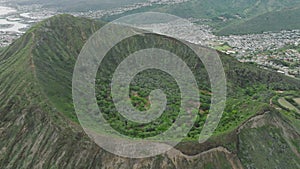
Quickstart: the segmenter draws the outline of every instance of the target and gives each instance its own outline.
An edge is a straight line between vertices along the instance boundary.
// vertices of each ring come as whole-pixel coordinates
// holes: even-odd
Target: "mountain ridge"
[[[179,4],[159,6],[151,6],[130,11],[117,15],[104,17],[107,21],[113,20],[122,16],[135,13],[150,11],[173,14],[187,19],[189,18],[198,19],[197,23],[201,25],[210,25],[214,29],[213,31],[218,35],[257,33],[261,33],[261,31],[279,31],[278,27],[283,28],[290,28],[286,25],[293,23],[292,28],[299,29],[300,27],[297,21],[291,22],[293,21],[288,22],[288,20],[276,19],[278,17],[288,19],[287,15],[288,15],[289,10],[291,15],[296,15],[291,18],[296,20],[297,18],[298,11],[291,11],[294,8],[300,8],[300,2],[296,0],[286,0],[282,1],[278,0],[248,0],[250,1],[243,0],[239,1],[233,0],[191,0]],[[264,19],[260,19],[270,17],[269,25],[265,23]],[[259,20],[260,25],[256,25]],[[272,23],[271,19],[275,20]],[[284,21],[284,24],[280,23]],[[276,29],[272,28],[276,26]]]
[[[216,32],[218,36],[219,35],[241,34],[251,34],[255,33],[272,32],[279,32],[285,30],[295,30],[300,28],[299,22],[300,6],[289,9],[283,9],[283,10],[267,12],[263,14],[258,16],[241,22],[242,23],[233,24],[223,28]]]
[[[247,151],[255,152],[244,144],[236,144],[236,142],[255,139],[258,134],[260,140],[268,135],[261,126],[263,134],[254,132],[248,126],[241,130],[243,135],[235,134],[236,129],[232,131],[237,138],[233,144],[240,145],[238,148],[228,142],[212,138],[212,145],[206,145],[206,154],[204,149],[195,153],[200,155],[187,155],[192,152],[181,153],[180,148],[159,156],[145,159],[129,159],[118,157],[107,152],[99,147],[88,138],[76,121],[74,112],[70,112],[69,101],[71,100],[69,91],[71,86],[72,68],[76,58],[82,46],[89,36],[99,29],[103,24],[88,19],[78,18],[68,15],[59,15],[42,22],[31,29],[24,35],[1,53],[0,70],[0,106],[0,168],[7,168],[125,168],[224,168],[246,168],[253,165],[257,168],[263,165],[256,159],[248,160]],[[256,82],[265,83],[271,82],[269,86],[281,87],[277,81],[279,79],[287,83],[282,87],[297,90],[299,81],[272,72],[256,69],[253,65],[247,64],[243,65],[238,63],[228,56],[221,56],[226,70],[230,77],[231,83],[238,82],[237,84],[231,84],[235,90],[239,87],[246,87]],[[274,116],[281,121],[288,121],[283,126],[290,126],[289,120],[274,109],[269,107],[263,112],[272,111],[266,118]],[[285,150],[290,156],[292,149],[284,149],[274,144],[276,150]],[[281,132],[273,131],[289,141],[292,137],[285,137]],[[200,146],[192,143],[191,147],[183,146],[182,150]],[[252,137],[245,139],[249,129]],[[250,76],[254,76],[247,82],[242,81]],[[289,146],[288,141],[283,141],[283,145]],[[273,125],[280,130],[281,126]],[[283,156],[276,157],[280,161]],[[295,134],[296,141],[299,137]],[[244,148],[242,153],[239,148]],[[54,89],[48,89],[54,85]],[[275,138],[274,143],[278,142]],[[265,81],[266,74],[268,77]]]

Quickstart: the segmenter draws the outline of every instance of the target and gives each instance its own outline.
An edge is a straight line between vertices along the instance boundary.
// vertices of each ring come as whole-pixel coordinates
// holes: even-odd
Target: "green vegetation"
[[[300,118],[300,111],[299,98],[298,98],[300,94],[299,91],[287,91],[283,92],[277,92],[275,96],[273,98],[272,96],[272,101],[274,104],[275,107],[276,105],[278,109],[283,109],[287,115],[288,114],[289,114],[297,118],[297,119]]]
[[[249,0],[245,1],[225,0],[191,0],[183,3],[170,5],[156,5],[126,12],[121,14],[106,18],[106,20],[111,20],[129,14],[148,11],[161,12],[173,14],[185,18],[192,18],[201,19],[196,23],[203,24],[207,24],[213,27],[218,35],[240,34],[255,33],[260,33],[263,31],[278,31],[284,29],[300,29],[299,15],[300,1],[278,0]]]
[[[148,98],[150,91],[159,88],[163,89],[167,96],[168,101],[166,110],[160,118],[148,124],[138,124],[127,120],[117,112],[112,101],[110,90],[110,82],[113,73],[118,63],[130,54],[141,49],[149,47],[156,47],[170,51],[182,57],[190,67],[198,66],[192,70],[198,82],[201,96],[200,99],[202,104],[198,112],[198,116],[197,121],[188,135],[187,140],[192,140],[197,138],[209,113],[210,99],[210,86],[207,73],[200,60],[186,46],[182,46],[180,42],[174,41],[165,37],[151,34],[146,36],[137,36],[124,40],[112,49],[107,55],[103,61],[98,72],[96,84],[97,99],[100,110],[104,113],[104,117],[108,120],[113,128],[124,134],[142,138],[156,135],[168,129],[172,124],[178,115],[180,106],[180,97],[178,88],[174,79],[166,74],[157,71],[143,72],[134,79],[131,84],[131,101],[136,108],[143,111],[148,109],[150,105]],[[39,46],[33,50],[35,66],[37,73],[36,75],[44,91],[50,100],[60,112],[73,121],[77,122],[72,103],[71,84],[72,72],[76,57],[88,35],[97,30],[102,25],[89,20],[81,19],[75,20],[69,16],[64,17],[55,17],[51,19],[52,25],[44,22],[31,30],[37,37],[43,37],[43,40],[39,42]],[[272,90],[277,90],[296,89],[300,86],[300,82],[278,74],[263,70],[258,70],[255,65],[247,64],[241,64],[229,56],[222,54],[222,59],[225,69],[228,81],[229,89],[229,95],[226,109],[216,132],[216,134],[220,134],[224,132],[232,131],[244,121],[253,116],[267,105]],[[63,22],[58,26],[53,26],[56,22]],[[46,32],[47,29],[52,29],[54,32]],[[284,85],[280,80],[287,81]],[[72,28],[66,25],[74,25]],[[178,131],[179,129],[184,126],[178,126]],[[61,18],[67,19],[62,21]]]
[[[220,45],[213,48],[217,50],[219,51],[223,51],[222,52],[232,49],[228,44],[222,44],[224,45]]]
[[[294,98],[294,100],[299,106],[300,104],[300,98]]]
[[[284,98],[281,98],[278,100],[279,104],[280,104],[286,108],[292,111],[297,111],[298,112],[300,111],[289,102]]]
[[[71,91],[72,78],[72,74],[76,58],[82,46],[89,36],[99,28],[103,24],[100,22],[96,22],[86,19],[74,19],[74,17],[67,15],[53,17],[51,20],[52,23],[43,22],[30,30],[34,35],[36,37],[41,37],[41,39],[32,52],[34,56],[34,60],[37,78],[42,86],[45,93],[49,98],[50,101],[54,104],[57,109],[68,117],[73,121],[77,121],[77,117],[74,113]],[[54,26],[53,23],[57,23],[61,22],[60,26]],[[47,32],[47,28],[53,30],[52,32]],[[67,25],[75,25],[71,27]]]
[[[298,158],[294,154],[294,153],[291,149],[287,149],[287,147],[291,146],[293,140],[289,140],[283,137],[283,133],[281,129],[273,123],[273,120],[279,119],[273,114],[269,114],[271,115],[267,115],[268,119],[272,122],[267,122],[268,126],[258,127],[260,126],[250,129],[244,129],[241,134],[240,139],[243,140],[239,147],[241,151],[238,155],[242,162],[245,167],[250,168],[250,167],[257,168],[277,168],[275,167],[284,168],[292,168],[298,165]],[[272,159],[280,159],[280,161],[274,160]],[[281,125],[286,125],[285,123]]]
[[[167,97],[167,106],[162,116],[156,120],[148,124],[141,124],[130,121],[120,115],[115,108],[110,93],[110,85],[113,73],[122,60],[124,59],[132,53],[143,49],[152,47],[164,49],[175,53],[183,59],[192,68],[195,64],[199,64],[198,68],[192,71],[194,72],[199,83],[200,88],[203,92],[201,93],[209,93],[209,85],[207,84],[208,80],[205,80],[208,76],[204,68],[199,59],[187,46],[183,46],[180,42],[161,36],[151,34],[149,35],[137,36],[124,40],[113,48],[107,55],[102,62],[98,72],[96,85],[97,99],[100,110],[104,113],[104,117],[108,120],[113,128],[124,134],[136,137],[147,137],[154,136],[168,129],[174,122],[180,112],[181,100],[180,91],[175,80],[169,75],[161,71],[155,70],[143,71],[135,77],[131,83],[130,92],[132,104],[141,110],[145,110],[149,105],[148,97],[151,91],[157,89],[163,90]],[[206,95],[201,98],[204,104],[202,110],[207,112],[209,108],[210,95]],[[204,114],[203,117],[200,121],[204,125],[205,116]],[[197,128],[200,128],[201,124],[196,124]],[[181,130],[182,126],[178,126],[178,130]],[[178,136],[174,135],[175,140]]]
[[[122,133],[136,137],[147,137],[156,135],[168,129],[177,117],[179,112],[180,104],[179,88],[173,78],[168,75],[158,71],[142,72],[131,83],[131,91],[130,95],[132,104],[138,109],[144,111],[150,108],[149,95],[152,90],[159,88],[163,89],[167,96],[167,108],[160,118],[148,124],[138,124],[127,120],[117,112],[112,101],[110,90],[110,81],[115,68],[126,57],[130,54],[141,49],[152,47],[156,47],[170,51],[182,57],[192,69],[198,82],[200,94],[201,106],[197,112],[198,116],[195,124],[188,135],[187,140],[193,140],[197,138],[209,113],[210,102],[211,96],[208,75],[203,65],[197,56],[185,46],[179,42],[159,35],[150,34],[150,35],[132,37],[121,42],[110,51],[100,67],[97,77],[96,86],[97,97],[99,108],[104,112],[104,116],[110,123],[112,127]],[[23,38],[30,40],[32,43],[24,43],[24,40],[20,40],[14,45],[4,51],[1,57],[5,59],[12,55],[11,51],[18,51],[18,47],[25,52],[30,52],[33,59],[31,65],[34,69],[34,76],[37,80],[41,89],[55,108],[65,116],[74,122],[78,123],[73,107],[72,101],[71,82],[73,68],[78,54],[81,48],[90,35],[103,25],[103,23],[85,19],[77,19],[68,15],[64,15],[54,17],[39,24],[32,28]],[[295,90],[299,89],[300,83],[299,81],[269,71],[258,69],[255,65],[249,64],[242,64],[229,56],[221,54],[221,58],[226,72],[228,88],[228,96],[227,105],[221,121],[215,134],[221,134],[234,130],[246,120],[253,116],[258,112],[265,110],[274,90]],[[179,130],[185,126],[177,126]]]
[[[210,86],[208,82],[208,76],[202,64],[193,53],[176,41],[160,36],[151,34],[151,35],[136,36],[125,40],[120,43],[111,50],[101,64],[98,74],[96,83],[97,87],[97,99],[100,110],[104,112],[104,116],[114,129],[124,134],[141,138],[150,137],[158,134],[168,129],[174,122],[179,113],[180,103],[179,91],[175,81],[169,76],[158,71],[153,70],[143,72],[135,77],[131,84],[131,101],[136,108],[143,111],[149,109],[149,102],[148,97],[151,91],[155,89],[163,89],[167,96],[168,101],[166,110],[160,118],[148,124],[139,124],[128,120],[118,113],[112,101],[110,90],[110,85],[113,72],[122,60],[135,51],[149,47],[158,47],[175,53],[183,59],[191,67],[195,67],[192,71],[197,79],[201,93],[200,99],[202,104],[197,112],[198,114],[195,125],[188,134],[186,140],[193,140],[197,139],[209,113],[210,99]],[[229,87],[229,95],[226,108],[215,134],[220,134],[229,132],[235,129],[245,121],[259,112],[268,111],[269,104],[269,100],[272,96],[273,90],[284,90],[297,89],[300,81],[286,77],[282,75],[263,70],[258,71],[256,65],[246,64],[242,64],[227,55],[221,55],[227,75]],[[286,80],[289,85],[284,85],[275,79]],[[178,126],[179,131],[185,126]],[[179,136],[174,135],[174,140]],[[198,65],[197,67],[192,65]]]
[[[116,111],[112,102],[109,87],[109,81],[113,72],[120,61],[134,51],[149,47],[156,47],[167,49],[181,57],[192,70],[199,85],[200,99],[202,104],[197,111],[198,115],[197,121],[185,140],[181,151],[187,154],[196,154],[204,152],[198,156],[185,158],[182,154],[176,154],[176,162],[172,161],[174,156],[163,155],[150,159],[142,159],[141,166],[145,168],[159,168],[166,165],[170,168],[182,168],[186,167],[195,168],[201,166],[208,168],[229,168],[234,163],[250,168],[275,168],[276,166],[294,169],[299,165],[297,154],[300,138],[299,114],[286,108],[276,110],[280,105],[277,100],[282,97],[296,108],[294,98],[299,98],[300,81],[296,79],[258,68],[252,64],[244,64],[240,63],[230,56],[224,54],[220,55],[226,74],[228,89],[228,98],[224,114],[214,135],[208,142],[198,145],[197,137],[209,112],[211,93],[207,74],[203,65],[189,49],[178,41],[164,36],[153,34],[128,38],[120,43],[108,53],[99,69],[96,84],[96,95],[99,106],[112,126],[119,131],[128,135],[142,138],[157,134],[166,130],[180,112],[178,111],[180,98],[177,85],[172,77],[165,73],[155,70],[143,71],[136,76],[131,83],[130,90],[131,103],[139,110],[149,110],[149,92],[158,88],[163,88],[168,100],[167,108],[162,117],[152,123],[140,125],[126,120]],[[0,150],[0,168],[32,168],[36,166],[43,168],[88,168],[100,168],[104,166],[111,168],[117,168],[121,166],[132,168],[141,161],[133,162],[110,154],[95,145],[84,133],[78,123],[73,107],[71,85],[72,74],[76,59],[84,43],[103,23],[81,18],[76,18],[69,15],[60,15],[37,24],[9,47],[3,50],[0,56],[0,132]],[[223,146],[229,149],[229,153],[210,150],[219,146]],[[178,126],[179,130],[185,126]]]
[[[262,33],[265,32],[271,31],[276,32],[283,30],[290,30],[299,29],[300,27],[300,7],[298,8],[286,9],[279,11],[272,11],[244,21],[233,24],[223,28],[216,33],[219,35],[242,34]]]

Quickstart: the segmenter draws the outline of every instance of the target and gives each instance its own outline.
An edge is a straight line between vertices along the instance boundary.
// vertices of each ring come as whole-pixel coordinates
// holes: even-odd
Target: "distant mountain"
[[[185,18],[192,18],[201,19],[200,24],[208,24],[214,27],[216,32],[220,34],[228,34],[251,33],[257,33],[263,30],[270,31],[275,31],[286,28],[300,28],[297,16],[298,12],[297,6],[300,9],[300,1],[296,0],[226,0],[191,0],[184,3],[171,5],[157,6],[153,6],[135,10],[119,15],[108,17],[108,21],[124,15],[145,11],[153,11],[170,13]],[[268,16],[269,20],[265,20]],[[281,22],[283,18],[285,22]]]
[[[255,15],[259,15],[266,12],[280,9],[288,7],[292,7],[296,4],[299,4],[299,2],[295,0],[282,0],[284,1],[276,0],[238,0],[240,1],[234,0],[191,0],[182,4],[178,4],[162,7],[160,10],[164,11],[169,13],[176,14],[182,17],[208,18],[220,17],[220,16],[224,15],[225,17],[228,16],[234,17],[234,15],[239,15],[242,17],[250,17]]]
[[[198,132],[197,124],[189,134],[188,138],[175,149],[159,156],[145,159],[134,159],[122,158],[111,154],[99,147],[88,138],[78,123],[73,108],[71,86],[72,74],[76,59],[83,45],[91,35],[101,27],[104,23],[82,18],[78,18],[68,15],[59,15],[43,21],[32,28],[0,54],[0,168],[118,168],[122,169],[133,168],[179,168],[278,168],[294,169],[300,167],[300,134],[299,117],[292,111],[274,109],[270,101],[278,90],[292,93],[299,97],[300,81],[277,73],[257,68],[256,65],[240,63],[230,56],[221,54],[221,57],[228,81],[229,95],[226,109],[216,132],[210,140],[202,144],[195,143],[194,134]],[[127,43],[120,43],[116,51],[127,52]],[[160,35],[154,35],[154,38],[164,39],[168,42],[174,40]],[[204,67],[200,64],[195,67],[205,76]],[[203,92],[208,93],[209,83],[204,81]],[[138,43],[139,47],[144,47],[142,42],[128,39],[134,44]],[[182,52],[183,48],[168,47],[176,52]],[[143,40],[143,36],[139,37]]]
[[[99,0],[54,0],[50,1],[46,0],[19,0],[15,1],[12,1],[18,4],[28,5],[29,4],[40,4],[44,6],[45,7],[53,7],[57,8],[62,11],[75,11],[77,12],[95,10],[109,10],[109,9],[121,7],[127,5],[131,5],[135,3],[141,2],[145,2],[147,0]]]
[[[295,8],[287,9],[286,9],[278,11],[272,11],[244,21],[233,24],[223,28],[216,33],[220,35],[238,34],[242,34],[261,33],[270,31],[277,32],[284,30],[291,30],[300,29],[300,7]]]

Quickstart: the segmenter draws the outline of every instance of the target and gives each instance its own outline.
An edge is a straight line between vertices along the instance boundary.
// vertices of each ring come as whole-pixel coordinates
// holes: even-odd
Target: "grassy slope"
[[[261,33],[271,31],[277,32],[283,30],[289,30],[300,29],[300,18],[299,20],[300,12],[300,8],[295,8],[293,9],[287,9],[279,11],[274,11],[263,14],[245,21],[236,23],[237,24],[230,25],[224,28],[217,32],[218,35],[242,34]]]
[[[286,117],[278,113],[273,112],[265,114],[260,117],[256,117],[256,120],[245,124],[244,128],[241,129],[238,137],[239,139],[239,145],[238,147],[239,151],[238,155],[242,162],[245,168],[299,168],[300,165],[299,160],[299,153],[300,147],[299,140],[299,130],[300,128],[295,125],[291,125],[293,121]],[[295,123],[299,122],[299,118]],[[273,160],[278,159],[280,160]]]
[[[85,168],[92,165],[95,154],[99,152],[99,148],[89,141],[78,125],[74,125],[66,114],[60,110],[60,106],[56,106],[61,100],[53,100],[48,89],[55,90],[50,83],[48,87],[42,82],[43,78],[41,76],[45,75],[47,79],[50,75],[46,67],[41,67],[36,52],[39,48],[39,44],[42,44],[42,35],[49,37],[45,34],[38,34],[44,31],[53,31],[50,29],[45,29],[45,25],[56,25],[59,23],[63,24],[68,22],[73,24],[77,22],[91,29],[91,25],[87,26],[87,22],[93,23],[85,19],[78,19],[68,16],[57,16],[45,22],[38,24],[2,52],[0,56],[0,117],[1,117],[0,124],[0,150],[0,168]],[[56,88],[56,91],[61,92],[65,90]],[[38,55],[46,57],[45,53]],[[99,165],[96,161],[93,165]],[[58,39],[54,40],[59,43]]]
[[[284,98],[280,98],[278,101],[280,105],[281,104],[284,108],[285,107],[290,110],[297,111],[295,112],[300,113],[300,111],[293,105]]]
[[[294,100],[299,106],[300,104],[300,98],[294,98]]]
[[[55,106],[68,117],[74,121],[78,120],[73,112],[73,108],[71,92],[71,85],[73,68],[77,57],[84,43],[90,35],[98,29],[103,24],[86,19],[76,19],[67,15],[64,17],[58,16],[53,18],[50,20],[40,23],[34,31],[37,37],[39,37],[37,45],[33,51],[34,59],[37,71],[37,77],[45,92]]]
[[[247,20],[257,16],[258,17],[264,13],[282,9],[290,7],[294,7],[295,5],[299,5],[299,2],[291,0],[286,0],[282,1],[276,0],[250,0],[246,1],[246,0],[241,1],[227,0],[215,0],[211,1],[207,0],[193,0],[187,3],[168,7],[163,7],[160,11],[166,12],[184,17],[205,18],[212,19],[212,21],[207,23],[214,27],[218,30],[223,28],[229,25],[237,24],[241,22],[241,19],[238,19],[235,15],[239,15],[243,20]],[[217,18],[221,16],[227,18],[225,22]]]

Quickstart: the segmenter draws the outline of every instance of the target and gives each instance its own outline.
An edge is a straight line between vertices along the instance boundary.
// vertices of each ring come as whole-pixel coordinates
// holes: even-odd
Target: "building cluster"
[[[16,39],[20,37],[21,35],[20,33],[8,32],[6,32],[0,31],[0,47],[4,47],[9,45],[10,44]]]
[[[163,34],[204,46],[215,48],[219,46],[229,46],[221,50],[221,52],[232,55],[242,62],[253,62],[265,68],[272,69],[290,76],[300,76],[300,30],[282,31],[277,33],[267,32],[260,34],[239,35],[221,36],[216,36],[212,33],[212,29],[208,26],[204,25],[198,25],[183,20],[179,20],[171,22],[158,24],[144,25],[139,27],[150,30],[156,33]]]
[[[300,58],[299,50],[296,50],[300,43],[300,30],[282,31],[277,33],[267,32],[260,34],[237,35],[223,36],[215,36],[211,27],[206,25],[192,24],[200,20],[191,18],[188,21],[181,19],[166,23],[160,23],[144,25],[139,25],[139,27],[150,30],[156,33],[167,35],[193,43],[218,49],[223,52],[234,56],[242,62],[254,62],[263,67],[273,69],[291,76],[300,76],[299,64]],[[21,5],[23,6],[16,6],[17,12],[4,17],[6,20],[12,22],[18,22],[29,26],[35,23],[59,13],[57,9],[46,9],[39,5]],[[83,12],[69,13],[76,16],[81,16],[95,18],[99,18],[106,16],[121,14],[125,12],[144,7],[151,6],[155,4],[172,4],[184,2],[188,0],[150,0],[143,3],[139,3],[109,10],[104,10]],[[13,32],[3,31],[0,26],[0,47],[6,46],[12,43],[17,38],[21,36],[21,32]],[[10,2],[6,0],[0,0],[6,3],[6,5]],[[294,46],[295,48],[287,48],[287,46]],[[226,46],[225,48],[217,48],[215,47]]]
[[[117,15],[130,11],[141,8],[148,7],[155,5],[166,5],[182,3],[187,1],[189,0],[149,0],[149,1],[138,3],[133,4],[131,5],[127,5],[122,7],[106,10],[100,10],[94,11],[96,10],[92,10],[85,12],[74,12],[69,14],[71,14],[75,16],[80,16],[92,18],[101,18],[105,16],[110,16]]]
[[[37,4],[23,5],[19,5],[15,6],[15,4],[11,4],[10,0],[0,0],[0,4],[3,4],[3,6],[14,6],[16,10],[16,13],[11,13],[6,16],[0,16],[4,19],[18,23],[27,24],[29,28],[33,24],[50,17],[59,14],[58,9],[52,8],[45,8],[41,5]],[[170,4],[181,3],[189,0],[151,0],[141,3],[136,3],[132,5],[128,5],[123,7],[106,10],[91,11],[83,12],[70,12],[69,14],[76,16],[95,18],[100,18],[104,16],[109,16],[121,14],[125,12],[133,10],[144,7],[151,6],[155,4]],[[1,29],[10,25],[5,24],[1,24],[1,20],[0,22],[0,37],[1,47],[9,45],[15,39],[19,37],[19,32],[6,31]],[[26,29],[22,30],[23,33]]]
[[[220,37],[223,41],[228,43],[233,49],[231,50],[236,51],[235,57],[243,62],[253,62],[265,68],[276,70],[281,73],[285,74],[289,76],[295,76],[299,77],[300,75],[300,30],[293,30],[291,31],[282,31],[277,33],[267,32],[260,34],[254,34],[238,36],[236,35],[225,37]]]

